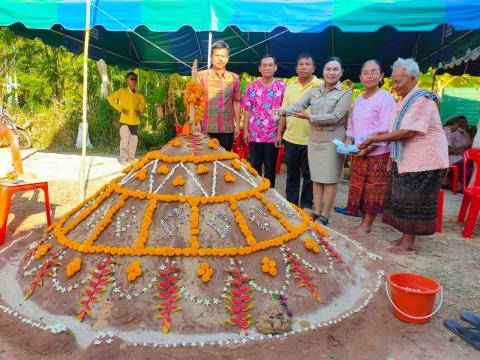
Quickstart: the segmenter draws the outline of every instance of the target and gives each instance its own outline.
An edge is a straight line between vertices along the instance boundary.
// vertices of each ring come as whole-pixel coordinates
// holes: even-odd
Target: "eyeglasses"
[[[129,80],[133,80],[133,81],[137,82],[137,78],[128,78]]]
[[[361,73],[361,76],[375,76],[381,73],[377,70],[372,70],[374,71],[366,71]]]

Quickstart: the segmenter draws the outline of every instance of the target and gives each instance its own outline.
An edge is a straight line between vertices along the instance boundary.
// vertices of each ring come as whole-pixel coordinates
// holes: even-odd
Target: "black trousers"
[[[259,175],[264,177],[270,180],[270,187],[273,188],[275,187],[275,180],[276,176],[275,172],[278,153],[278,148],[275,147],[274,143],[265,143],[249,142],[250,154],[250,161],[252,165],[259,174]],[[264,166],[264,171],[261,170]]]
[[[227,150],[227,151],[231,151],[232,149],[234,138],[234,134],[232,133],[208,133],[208,134],[211,138],[215,138],[219,140],[221,146]]]
[[[308,158],[307,145],[299,145],[284,141],[285,156],[287,169],[286,190],[286,194],[287,200],[303,208],[312,208],[313,204],[313,189],[308,163]],[[303,174],[303,184],[300,196],[300,178]]]

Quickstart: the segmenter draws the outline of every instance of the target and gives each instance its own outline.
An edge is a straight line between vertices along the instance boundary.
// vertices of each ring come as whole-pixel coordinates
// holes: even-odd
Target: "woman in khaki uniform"
[[[310,124],[308,150],[308,159],[313,185],[313,198],[314,205],[312,217],[319,220],[322,224],[327,225],[330,221],[330,214],[335,198],[337,190],[337,184],[342,175],[344,157],[336,152],[336,146],[331,142],[334,138],[342,140],[345,136],[345,125],[348,118],[352,96],[352,89],[342,90],[340,79],[343,73],[342,61],[335,56],[326,60],[323,70],[324,83],[312,89],[298,102],[279,111],[280,115],[286,115],[308,120]],[[310,114],[304,111],[310,105]]]

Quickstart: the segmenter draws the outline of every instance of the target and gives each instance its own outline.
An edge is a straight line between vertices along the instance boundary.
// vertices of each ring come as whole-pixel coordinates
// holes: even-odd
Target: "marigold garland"
[[[162,165],[158,167],[157,172],[159,174],[165,175],[169,173],[169,171],[170,171],[168,167],[164,165]]]
[[[305,239],[304,241],[304,245],[307,250],[310,250],[316,254],[318,254],[320,251],[320,249],[317,242],[313,240],[309,239]]]
[[[143,168],[136,173],[135,174],[135,178],[137,178],[139,180],[144,181],[146,179],[147,175],[147,170],[144,168]]]
[[[125,271],[127,275],[127,279],[130,283],[131,282],[135,281],[137,278],[141,276],[143,272],[141,266],[141,262],[137,260],[128,265],[125,270]]]
[[[227,182],[235,182],[236,180],[236,179],[231,173],[227,171],[224,175],[224,180]]]
[[[261,268],[262,272],[267,273],[274,277],[277,275],[276,262],[266,256],[262,258],[262,264]]]
[[[213,276],[213,270],[208,263],[209,262],[202,262],[199,267],[197,271],[197,274],[201,279],[203,283],[206,283],[210,281],[211,276]]]
[[[208,144],[209,148],[214,149],[218,149],[220,145],[219,140],[215,138],[211,138],[213,139],[209,140]]]
[[[43,245],[41,245],[39,246],[34,256],[36,260],[42,259],[41,258],[45,255],[46,255],[48,251],[52,248],[53,245],[51,243],[47,243]]]
[[[183,186],[185,183],[184,177],[181,175],[177,175],[173,181],[172,180],[172,185],[177,186]]]
[[[82,260],[78,257],[77,257],[67,264],[66,269],[66,275],[69,277],[71,277],[77,273],[81,268]]]
[[[196,172],[199,175],[201,175],[209,173],[209,168],[203,164],[199,164],[197,167]]]

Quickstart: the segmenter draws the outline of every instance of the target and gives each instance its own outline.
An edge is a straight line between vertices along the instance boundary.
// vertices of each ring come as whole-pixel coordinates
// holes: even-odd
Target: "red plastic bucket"
[[[392,311],[394,316],[403,321],[416,324],[420,324],[427,323],[430,319],[440,308],[443,301],[443,290],[439,282],[435,280],[419,274],[411,273],[393,273],[387,276],[386,287],[387,296],[393,306]],[[438,291],[442,293],[440,299],[437,309],[432,312]]]

